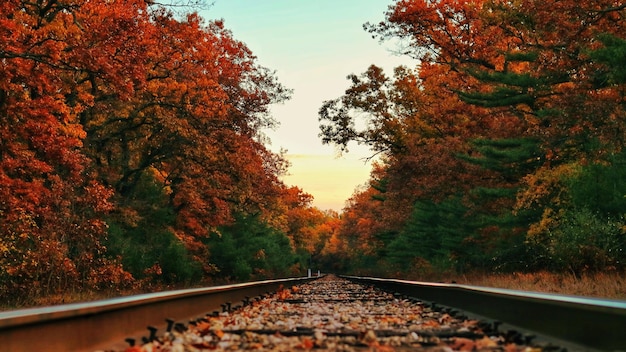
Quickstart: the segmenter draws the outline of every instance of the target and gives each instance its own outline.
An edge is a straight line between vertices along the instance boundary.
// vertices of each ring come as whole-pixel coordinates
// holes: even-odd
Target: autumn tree
[[[174,255],[191,259],[210,273],[213,267],[204,239],[219,226],[230,225],[238,214],[262,214],[275,204],[283,186],[279,178],[287,166],[283,156],[267,150],[262,129],[273,126],[268,105],[286,100],[290,92],[277,82],[272,72],[256,63],[256,58],[242,42],[236,41],[220,21],[206,22],[196,14],[174,15],[167,7],[141,0],[100,2],[56,1],[31,2],[12,0],[1,3],[0,66],[0,112],[3,117],[0,127],[0,176],[1,278],[7,292],[48,293],[71,287],[98,287],[130,282],[131,277],[119,264],[116,255],[140,280],[145,270],[159,274],[165,283],[196,275],[191,261],[184,269],[172,262]],[[149,261],[134,262],[127,243],[152,244],[143,248]]]
[[[307,268],[319,269],[323,261],[322,254],[328,242],[337,230],[339,214],[331,210],[323,211],[313,205],[313,196],[305,192],[299,187],[285,185],[272,209],[263,216],[263,220],[270,226],[286,235],[290,241],[291,247],[301,260],[298,264],[299,268],[293,267],[293,272],[305,273]]]
[[[137,46],[146,50],[141,59],[146,70],[141,77],[143,83],[132,88],[136,91],[130,100],[120,102],[116,95],[109,92],[113,87],[98,85],[102,90],[96,105],[82,116],[87,127],[89,144],[102,165],[103,176],[123,195],[134,186],[143,171],[151,167],[158,169],[166,175],[166,181],[172,190],[172,198],[179,213],[182,227],[191,233],[199,234],[206,233],[210,227],[227,222],[232,204],[260,203],[253,198],[278,181],[273,176],[282,166],[258,140],[260,129],[273,125],[267,109],[269,104],[285,99],[287,94],[268,71],[255,65],[253,56],[243,44],[234,40],[219,21],[204,27],[201,18],[191,15],[182,23],[165,12],[159,11],[152,14],[150,32],[139,34]],[[205,183],[206,187],[198,194],[198,183]],[[210,210],[212,214],[198,214],[199,209]],[[264,186],[255,182],[268,182]],[[250,193],[255,187],[259,192]]]
[[[98,28],[87,37],[90,49],[112,46],[114,57],[103,56],[124,67],[133,66],[138,67],[123,91],[107,76],[87,71],[83,80],[95,98],[93,106],[80,115],[87,132],[88,153],[96,160],[94,171],[116,190],[120,203],[118,221],[124,222],[142,206],[129,201],[141,178],[156,172],[164,191],[169,195],[171,207],[176,219],[170,230],[210,272],[208,252],[200,239],[209,235],[213,229],[233,221],[234,213],[259,213],[277,196],[280,185],[278,175],[284,171],[284,160],[264,147],[261,129],[272,126],[274,122],[268,114],[268,105],[287,99],[288,93],[275,79],[271,72],[255,63],[255,58],[243,43],[236,41],[220,21],[207,23],[193,13],[181,21],[164,9],[142,12],[140,6],[133,12],[132,7],[127,11],[112,10],[107,15],[111,20],[109,29],[99,21],[100,12],[85,13],[85,23]],[[117,39],[124,42],[116,43],[107,36],[113,30],[124,31]],[[118,24],[127,22],[129,26],[120,28]]]
[[[468,134],[463,128],[469,120],[458,98],[451,94],[441,94],[437,89],[430,90],[431,85],[436,88],[443,81],[436,81],[445,73],[423,67],[419,73],[401,67],[396,69],[392,78],[388,77],[377,66],[372,66],[360,76],[354,75],[348,76],[352,83],[341,98],[325,102],[320,111],[321,138],[324,143],[334,144],[345,151],[351,141],[369,146],[375,155],[380,155],[382,164],[373,178],[373,184],[385,184],[384,199],[396,212],[382,216],[397,216],[388,222],[397,224],[405,220],[415,199],[421,197],[443,197],[454,193],[460,188],[467,187],[464,177],[471,171],[453,155],[466,151]],[[384,171],[385,166],[389,168],[389,172]]]
[[[321,135],[324,142],[333,143],[343,148],[351,141],[367,144],[376,152],[384,153],[385,178],[373,178],[375,184],[384,185],[384,201],[392,200],[395,192],[401,193],[407,201],[404,207],[388,207],[406,213],[407,203],[436,205],[451,196],[459,195],[469,214],[491,214],[468,240],[482,248],[518,246],[522,250],[510,255],[512,259],[527,250],[520,232],[529,236],[543,224],[559,225],[561,217],[555,215],[572,208],[565,180],[575,176],[577,168],[589,162],[609,162],[610,156],[620,152],[623,144],[623,83],[619,61],[622,46],[624,6],[610,2],[553,2],[548,5],[534,1],[429,1],[413,0],[396,3],[389,8],[386,20],[378,24],[366,24],[366,29],[383,40],[393,38],[406,44],[402,51],[420,61],[417,74],[397,77],[395,82],[407,82],[403,87],[372,68],[362,76],[350,75],[353,84],[343,97],[325,103],[320,111]],[[509,269],[522,268],[527,264],[519,261]],[[516,217],[527,222],[514,225],[510,221]],[[512,235],[513,242],[497,240]],[[522,211],[535,215],[521,216]],[[364,116],[365,122],[355,122]]]
[[[487,114],[485,108],[469,106],[458,98],[451,87],[458,85],[459,75],[435,65],[424,65],[417,72],[403,68],[396,69],[394,78],[387,78],[380,69],[373,66],[361,76],[350,76],[353,84],[341,98],[326,102],[320,111],[323,142],[332,143],[344,148],[352,141],[368,145],[382,156],[372,171],[369,185],[377,194],[371,196],[378,201],[377,213],[361,214],[362,220],[369,219],[377,224],[361,229],[364,241],[377,248],[378,255],[395,257],[399,253],[392,253],[398,246],[387,248],[403,230],[403,225],[413,217],[419,204],[435,204],[460,194],[467,194],[471,189],[479,186],[489,187],[501,182],[502,177],[491,171],[487,172],[478,165],[459,157],[473,150],[473,138],[497,136],[513,136],[521,128],[515,119],[507,116]],[[427,236],[446,236],[442,233],[431,232]],[[472,119],[482,114],[486,116],[481,119]],[[350,226],[356,231],[360,227]]]
[[[74,15],[81,10],[82,2],[65,1],[29,2],[17,1],[4,1],[0,6],[0,113],[2,117],[0,125],[0,230],[1,234],[0,278],[3,298],[53,293],[70,288],[93,288],[123,283],[129,278],[119,265],[107,258],[101,241],[106,233],[106,225],[102,217],[112,206],[109,200],[113,192],[89,172],[89,160],[82,151],[85,132],[78,116],[87,106],[72,101],[77,86],[65,79],[79,73],[80,69],[72,59],[75,43],[79,42],[82,31]]]
[[[410,42],[407,51],[420,59],[444,65],[479,81],[480,85],[472,89],[458,89],[459,96],[469,103],[507,111],[516,115],[527,125],[527,133],[541,138],[544,148],[552,161],[575,157],[581,152],[589,153],[589,142],[598,139],[619,147],[621,138],[614,133],[622,130],[610,116],[619,106],[619,98],[613,87],[593,87],[603,69],[589,55],[590,51],[602,45],[601,37],[609,35],[618,36],[622,32],[624,7],[610,2],[555,2],[547,6],[545,2],[528,1],[504,2],[496,1],[444,2],[409,1],[397,4],[388,14],[387,21],[368,29],[385,37],[398,36]]]
[[[366,270],[372,266],[371,262],[376,260],[374,256],[377,247],[372,238],[376,231],[369,231],[374,227],[373,214],[371,207],[375,207],[380,202],[375,202],[371,195],[376,193],[374,189],[369,188],[362,190],[356,190],[353,195],[347,202],[342,214],[340,226],[336,233],[331,237],[323,252],[325,257],[322,261],[326,269],[335,272],[345,272],[364,273],[358,269]]]

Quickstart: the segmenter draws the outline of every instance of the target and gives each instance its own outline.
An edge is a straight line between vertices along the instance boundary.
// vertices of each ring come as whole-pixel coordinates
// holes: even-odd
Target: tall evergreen
[[[464,263],[460,262],[458,258],[464,258],[464,239],[471,232],[472,222],[464,216],[467,210],[458,197],[453,197],[438,203],[428,200],[418,200],[415,204],[411,216],[398,236],[389,244],[387,254],[390,262],[402,270],[410,270],[415,269],[415,265],[425,261],[439,269],[461,269]]]
[[[626,83],[626,40],[614,36],[609,34],[603,34],[598,37],[604,46],[605,47],[590,52],[590,56],[593,60],[606,66],[606,70],[601,70],[597,73],[596,80],[597,85],[602,86],[613,84],[621,84]]]
[[[475,150],[480,156],[457,155],[462,159],[474,164],[478,165],[486,169],[498,172],[507,182],[516,182],[520,177],[534,170],[543,163],[543,156],[538,140],[534,138],[506,138],[501,139],[476,139],[471,142]]]

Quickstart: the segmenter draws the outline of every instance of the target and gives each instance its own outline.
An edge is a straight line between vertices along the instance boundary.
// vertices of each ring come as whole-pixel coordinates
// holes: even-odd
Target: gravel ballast
[[[512,331],[498,332],[498,323],[470,319],[455,311],[355,283],[330,275],[311,282],[280,290],[274,294],[253,298],[236,307],[228,303],[221,312],[214,312],[192,323],[180,324],[171,323],[168,331],[161,334],[154,331],[140,344],[128,347],[124,352],[170,351],[174,352],[195,351],[234,351],[241,350],[274,351],[312,350],[321,351],[487,351],[528,352],[560,350],[557,346],[532,344],[532,337]]]

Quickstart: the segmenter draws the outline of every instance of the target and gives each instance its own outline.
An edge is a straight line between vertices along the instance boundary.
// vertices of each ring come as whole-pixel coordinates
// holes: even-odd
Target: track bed
[[[230,304],[224,305],[223,311],[213,312],[202,318],[183,324],[170,322],[167,332],[153,332],[135,345],[120,351],[226,351],[241,350],[274,351],[313,350],[320,351],[458,351],[559,351],[563,349],[550,343],[538,342],[530,336],[511,330],[499,331],[498,323],[468,318],[456,311],[394,294],[329,275],[321,279],[280,290],[276,293],[247,300],[239,307],[234,307]]]

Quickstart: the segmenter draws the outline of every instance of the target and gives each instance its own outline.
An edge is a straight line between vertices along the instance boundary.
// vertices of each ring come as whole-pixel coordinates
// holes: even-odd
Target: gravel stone
[[[229,351],[251,350],[256,351],[296,351],[300,350],[333,351],[426,351],[432,352],[473,351],[536,352],[551,349],[540,346],[527,346],[516,341],[514,336],[506,336],[496,331],[488,331],[490,325],[469,319],[456,319],[455,314],[433,309],[431,305],[351,282],[331,275],[327,275],[315,281],[281,290],[265,298],[251,300],[250,304],[233,311],[207,317],[184,329],[175,329],[141,346],[128,347],[124,352],[145,352],[168,351],[174,352]]]

